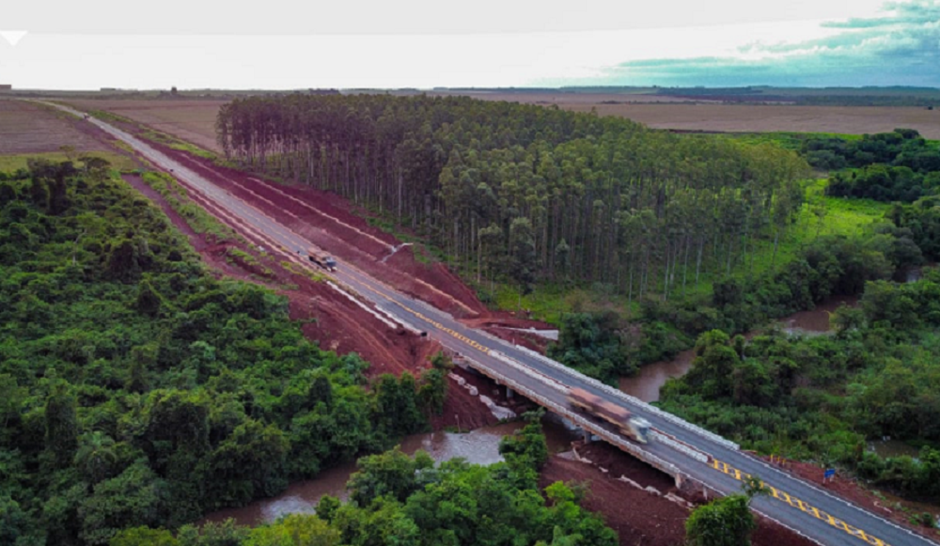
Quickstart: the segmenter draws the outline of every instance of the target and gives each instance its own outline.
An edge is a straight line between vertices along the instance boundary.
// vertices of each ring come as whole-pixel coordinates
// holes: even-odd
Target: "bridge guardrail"
[[[705,464],[708,464],[711,458],[709,455],[703,452],[692,448],[683,443],[676,440],[665,434],[654,431],[652,431],[651,435],[656,442],[664,444],[688,456],[693,459]]]
[[[516,348],[554,368],[572,377],[576,376],[595,387],[611,395],[627,402],[638,406],[649,412],[700,435],[704,436],[733,450],[740,450],[739,445],[716,434],[684,420],[672,414],[660,409],[599,381],[569,368],[528,348],[516,345]]]
[[[710,455],[685,444],[664,433],[653,431],[651,434],[655,441],[662,443],[697,461],[708,464],[711,459]],[[536,378],[541,375],[527,367],[523,366],[495,350],[490,350],[489,355],[511,366],[518,371],[536,379],[541,380],[547,379],[554,382],[551,378],[540,377]],[[644,450],[644,457],[650,456]],[[539,400],[540,404],[545,400]],[[556,403],[552,405],[559,407]]]
[[[472,362],[483,372],[504,385],[513,389],[521,394],[571,421],[586,430],[590,430],[610,443],[674,476],[682,476],[686,479],[690,479],[689,475],[684,474],[674,465],[656,456],[615,434],[608,431],[589,421],[580,415],[552,401],[524,386],[491,369],[476,362],[471,358],[466,358]],[[534,377],[534,373],[526,367],[514,362],[510,364],[518,371]]]

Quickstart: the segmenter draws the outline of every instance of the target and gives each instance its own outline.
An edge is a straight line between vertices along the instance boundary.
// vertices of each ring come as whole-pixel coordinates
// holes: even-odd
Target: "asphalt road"
[[[642,448],[717,491],[730,494],[741,490],[739,478],[747,474],[757,475],[774,490],[774,496],[755,498],[752,508],[821,544],[856,546],[862,544],[901,546],[936,544],[922,537],[738,450],[737,446],[653,408],[547,359],[460,323],[444,312],[395,291],[381,282],[341,262],[332,277],[372,302],[387,314],[422,331],[445,346],[506,380],[531,390],[552,404],[567,408],[565,397],[569,387],[579,387],[627,408],[635,415],[646,418],[655,430],[670,436],[709,456],[709,464],[662,443],[652,443]],[[88,121],[128,144],[154,164],[174,175],[179,181],[196,190],[222,210],[250,226],[266,241],[294,253],[309,248],[310,243],[275,220],[135,137],[93,117]],[[79,116],[84,113],[53,103],[57,107]]]

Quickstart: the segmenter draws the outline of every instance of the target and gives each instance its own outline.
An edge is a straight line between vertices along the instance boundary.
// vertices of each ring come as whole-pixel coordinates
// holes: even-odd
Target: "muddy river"
[[[209,522],[220,522],[233,517],[240,525],[257,525],[275,520],[280,516],[292,513],[313,513],[319,499],[326,493],[347,500],[348,494],[344,487],[352,473],[356,471],[355,463],[351,462],[341,466],[332,468],[321,473],[317,478],[291,484],[285,491],[275,497],[256,501],[244,507],[221,510],[210,514],[197,525]],[[409,436],[402,441],[401,446],[405,453],[412,454],[421,449],[427,451],[435,461],[441,462],[456,457],[462,457],[472,463],[487,465],[503,460],[497,450],[501,438],[524,426],[523,422],[513,422],[481,428],[464,434],[441,432]],[[543,421],[543,427],[550,453],[556,453],[569,450],[571,441],[577,438],[576,434],[554,419],[547,417]]]
[[[673,360],[656,362],[641,368],[637,375],[620,379],[619,386],[621,390],[646,402],[658,401],[660,389],[669,378],[680,377],[690,370],[694,356],[694,350],[680,352]],[[842,304],[853,306],[857,304],[858,297],[837,297],[817,306],[814,310],[798,312],[778,321],[784,331],[792,334],[809,335],[823,335],[830,331],[829,316]],[[747,338],[755,333],[747,333]]]

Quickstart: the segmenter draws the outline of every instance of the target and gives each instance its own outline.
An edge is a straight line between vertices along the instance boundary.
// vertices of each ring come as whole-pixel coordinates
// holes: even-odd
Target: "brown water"
[[[859,296],[838,296],[816,306],[815,310],[798,312],[779,321],[785,332],[792,334],[809,335],[822,335],[827,333],[831,330],[830,317],[840,306],[844,304],[850,307],[856,306],[859,300]]]
[[[233,517],[238,524],[252,526],[274,521],[281,516],[293,513],[313,513],[320,498],[326,494],[345,500],[348,496],[345,486],[352,473],[356,471],[356,464],[351,462],[322,472],[317,478],[291,484],[285,491],[274,497],[253,502],[244,507],[219,510],[206,516],[197,526],[209,522],[220,522]],[[460,456],[471,463],[487,465],[503,460],[497,449],[502,437],[512,434],[525,424],[520,422],[511,422],[482,428],[463,434],[440,432],[409,436],[401,442],[402,452],[413,454],[420,449],[427,451],[435,461],[440,462]],[[543,429],[550,452],[555,453],[568,450],[576,435],[558,422],[545,418],[543,422]]]
[[[892,457],[898,457],[906,455],[916,459],[919,456],[920,450],[902,441],[889,439],[890,440],[873,441],[868,444],[869,450],[874,452],[883,458]]]
[[[642,367],[636,376],[620,378],[619,389],[646,402],[658,401],[660,389],[669,378],[681,377],[688,372],[694,359],[694,350],[680,352],[673,360],[656,362]],[[814,310],[798,312],[778,321],[784,331],[791,334],[808,335],[823,335],[830,331],[830,314],[839,308],[843,303],[850,306],[857,305],[858,297],[835,297],[817,306]],[[758,332],[752,331],[744,336],[750,338]]]
[[[646,402],[651,402],[659,400],[659,391],[669,378],[681,377],[688,372],[694,359],[694,350],[690,349],[679,353],[673,360],[656,362],[642,367],[635,376],[619,378],[619,389]]]

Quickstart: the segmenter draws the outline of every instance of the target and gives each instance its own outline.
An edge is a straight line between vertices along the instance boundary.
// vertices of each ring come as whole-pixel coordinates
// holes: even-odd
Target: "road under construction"
[[[336,287],[364,301],[387,319],[419,334],[424,333],[458,355],[469,366],[516,393],[565,418],[597,438],[606,441],[674,477],[679,488],[704,488],[719,495],[740,492],[742,481],[754,474],[769,487],[770,495],[754,498],[751,508],[814,541],[826,545],[930,545],[935,543],[742,451],[738,445],[580,373],[542,355],[462,324],[448,313],[399,292],[357,268],[340,262],[333,272],[318,268]],[[306,267],[317,268],[305,256],[313,244],[278,221],[138,138],[94,117],[86,120],[126,144],[158,168],[168,172],[189,189],[200,193],[204,201],[211,204],[209,211],[221,220],[248,231],[247,236]],[[638,443],[612,425],[595,419],[569,405],[568,394],[572,388],[581,389],[650,422],[650,443]],[[84,119],[84,113],[59,104],[45,103]]]

